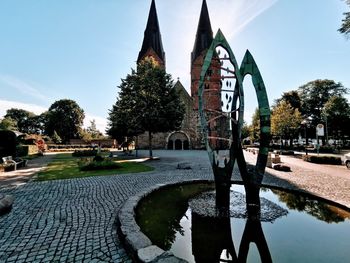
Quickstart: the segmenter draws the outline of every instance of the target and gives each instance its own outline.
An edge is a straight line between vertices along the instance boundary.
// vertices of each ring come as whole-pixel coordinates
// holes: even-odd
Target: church
[[[178,150],[199,149],[204,149],[200,129],[198,109],[198,92],[201,68],[203,64],[205,55],[213,40],[213,35],[206,0],[203,0],[196,34],[194,44],[193,50],[189,56],[191,63],[191,93],[190,95],[178,79],[174,86],[177,91],[181,99],[185,106],[185,115],[180,130],[164,133],[157,133],[153,135],[153,148],[158,149]],[[147,57],[151,57],[157,61],[160,65],[166,68],[166,59],[163,47],[161,35],[156,8],[155,1],[152,0],[142,46],[137,59],[137,63]],[[137,147],[141,149],[148,148],[148,134],[141,134],[137,140]],[[217,85],[217,83],[208,83],[208,85]]]

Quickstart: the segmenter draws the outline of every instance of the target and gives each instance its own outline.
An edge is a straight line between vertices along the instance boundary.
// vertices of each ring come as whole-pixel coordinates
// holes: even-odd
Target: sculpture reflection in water
[[[232,51],[220,29],[217,34],[206,54],[200,77],[198,97],[200,120],[204,142],[207,150],[214,174],[216,193],[216,204],[217,218],[211,218],[199,217],[193,214],[193,251],[196,256],[204,258],[196,259],[196,262],[218,262],[224,248],[231,256],[233,262],[245,262],[249,248],[249,243],[255,242],[263,262],[271,262],[271,258],[260,222],[260,201],[259,192],[266,166],[270,136],[270,112],[268,100],[264,84],[256,63],[248,50],[245,55],[241,67],[239,67]],[[260,141],[259,152],[256,165],[252,169],[248,169],[243,153],[241,141],[241,130],[243,125],[244,109],[244,100],[243,79],[248,74],[252,76],[252,80],[257,96],[260,119]],[[246,193],[246,199],[247,221],[238,255],[235,254],[230,228],[230,198],[231,178],[235,162],[237,162]],[[196,253],[196,241],[201,239],[200,231],[213,231],[213,225],[218,233],[223,235],[212,235],[212,242],[206,242],[210,248],[203,250],[211,255],[203,256],[203,252]],[[210,220],[210,228],[196,228],[196,224],[200,225]]]
[[[261,262],[272,262],[271,256],[262,228],[260,218],[260,208],[256,206],[247,206],[247,219],[240,245],[238,254],[237,256],[232,236],[230,217],[228,216],[214,217],[206,217],[193,212],[192,213],[192,253],[195,259],[195,262],[247,262],[250,243],[255,243],[260,255]],[[205,237],[205,243],[203,241]]]

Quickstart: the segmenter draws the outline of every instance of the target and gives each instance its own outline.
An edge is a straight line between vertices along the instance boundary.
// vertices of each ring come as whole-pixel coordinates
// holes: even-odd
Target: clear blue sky
[[[135,65],[142,42],[151,0],[74,0],[47,1],[43,0],[0,0],[0,117],[11,107],[23,108],[38,113],[47,109],[56,100],[67,98],[75,100],[84,110],[89,119],[96,119],[99,129],[103,129],[108,112],[116,100],[120,79],[125,77]],[[261,71],[269,94],[270,104],[284,92],[295,89],[309,81],[326,78],[335,80],[350,88],[350,41],[337,32],[343,17],[342,13],[349,10],[343,0],[219,0],[207,0],[213,31],[221,28],[228,40],[239,64],[246,49],[251,51]],[[202,0],[156,0],[158,15],[167,62],[167,70],[175,80],[179,77],[186,89],[190,90],[190,53],[193,47]],[[249,119],[256,105],[256,100],[253,92],[246,90],[246,115]],[[247,85],[246,89],[252,89],[251,85]]]

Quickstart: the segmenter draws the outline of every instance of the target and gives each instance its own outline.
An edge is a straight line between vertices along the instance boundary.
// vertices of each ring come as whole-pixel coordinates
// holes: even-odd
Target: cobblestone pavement
[[[30,181],[22,187],[3,189],[1,193],[12,194],[16,199],[11,212],[0,218],[0,262],[130,262],[116,235],[115,222],[118,210],[127,198],[144,189],[157,183],[172,182],[196,178],[212,178],[208,165],[194,165],[195,170],[180,170],[176,169],[178,159],[170,157],[160,161],[153,161],[152,164],[157,167],[157,171],[137,174],[95,177],[67,180],[40,182]]]
[[[121,245],[116,233],[115,221],[118,211],[127,198],[142,190],[158,183],[175,182],[194,179],[213,179],[206,151],[155,151],[155,155],[161,155],[161,161],[151,161],[151,165],[156,167],[155,171],[136,174],[94,177],[77,179],[40,182],[30,181],[26,184],[16,188],[3,189],[2,193],[14,195],[16,199],[12,211],[0,218],[0,262],[131,262]],[[342,192],[349,185],[349,180],[326,184],[320,180],[334,180],[327,175],[315,176],[315,171],[301,169],[293,166],[291,173],[284,173],[268,169],[264,181],[266,183],[297,189],[302,187],[311,192],[330,192],[343,185],[338,192]],[[182,170],[176,169],[178,163],[188,163],[192,166],[192,170]],[[340,195],[334,194],[335,198],[345,198],[350,205],[350,197],[342,193]],[[256,155],[246,154],[247,162],[255,162]],[[236,169],[234,179],[240,179]],[[140,151],[140,155],[146,153]]]

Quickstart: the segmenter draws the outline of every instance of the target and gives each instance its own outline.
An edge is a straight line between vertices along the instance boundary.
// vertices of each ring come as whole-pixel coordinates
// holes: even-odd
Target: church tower
[[[165,68],[165,53],[163,49],[162,41],[161,36],[158,20],[156,8],[154,0],[152,0],[150,9],[146,28],[144,32],[144,37],[141,50],[138,55],[137,64],[142,60],[147,57],[151,57],[161,65]]]
[[[213,40],[213,34],[210,21],[208,9],[207,5],[206,0],[203,0],[197,30],[194,46],[191,55],[191,95],[193,99],[194,103],[194,110],[198,110],[198,91],[201,71],[206,53],[210,46]],[[220,75],[216,76],[219,70],[213,70],[221,67],[217,59],[213,59],[211,70],[209,69],[205,84],[205,94],[206,100],[209,105],[206,105],[211,108],[217,108],[221,107],[221,101],[217,98],[216,94],[211,91],[214,90],[220,90]]]

